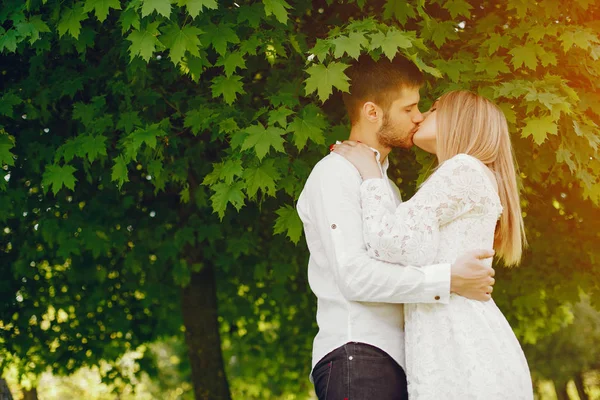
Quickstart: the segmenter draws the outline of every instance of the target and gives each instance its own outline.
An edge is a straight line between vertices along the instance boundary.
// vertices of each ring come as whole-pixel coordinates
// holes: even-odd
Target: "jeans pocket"
[[[312,374],[314,383],[315,391],[319,400],[326,400],[329,387],[330,378],[333,365],[333,361],[330,361],[322,365],[316,367]]]

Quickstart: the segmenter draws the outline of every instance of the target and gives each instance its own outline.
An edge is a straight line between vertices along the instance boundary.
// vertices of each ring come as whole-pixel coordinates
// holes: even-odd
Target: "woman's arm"
[[[440,227],[474,209],[482,206],[489,192],[484,179],[488,179],[484,174],[481,166],[477,165],[478,161],[467,155],[458,155],[447,161],[430,177],[412,199],[395,207],[387,183],[382,179],[368,179],[361,184],[361,196],[363,215],[363,232],[369,255],[380,260],[396,263],[416,265],[425,265],[434,261],[438,249]]]

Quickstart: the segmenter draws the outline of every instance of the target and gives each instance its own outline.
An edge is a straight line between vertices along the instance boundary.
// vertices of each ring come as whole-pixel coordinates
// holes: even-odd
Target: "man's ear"
[[[363,116],[368,122],[375,123],[380,119],[382,115],[382,111],[381,108],[374,103],[369,101],[364,103],[362,108],[362,112]]]

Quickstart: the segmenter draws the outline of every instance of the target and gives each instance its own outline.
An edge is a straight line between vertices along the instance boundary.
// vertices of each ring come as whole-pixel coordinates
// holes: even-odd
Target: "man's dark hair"
[[[392,61],[382,56],[377,62],[367,55],[363,55],[345,71],[351,80],[350,85],[350,93],[343,93],[343,100],[352,125],[358,121],[362,105],[367,101],[371,101],[380,106],[384,111],[388,111],[392,103],[397,97],[402,89],[422,86],[424,79],[422,72],[412,62],[401,56],[396,56]]]

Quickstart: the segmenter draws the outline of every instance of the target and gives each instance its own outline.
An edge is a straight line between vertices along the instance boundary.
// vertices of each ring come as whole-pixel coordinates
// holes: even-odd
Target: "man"
[[[318,299],[317,320],[319,331],[314,340],[311,379],[320,400],[385,400],[408,399],[404,369],[403,303],[448,303],[451,291],[475,300],[489,301],[494,281],[492,268],[485,266],[482,260],[493,256],[493,250],[482,250],[461,256],[455,263],[415,267],[390,264],[370,258],[363,241],[360,196],[361,177],[353,165],[342,156],[332,152],[315,166],[299,198],[297,208],[303,222],[310,255],[308,271],[309,284]],[[376,151],[385,176],[389,163],[387,156],[393,147],[412,147],[412,137],[423,117],[418,108],[423,77],[415,65],[398,56],[392,63],[385,58],[376,62],[364,55],[347,72],[351,80],[350,94],[344,94],[344,102],[352,124],[350,140],[362,142]]]

